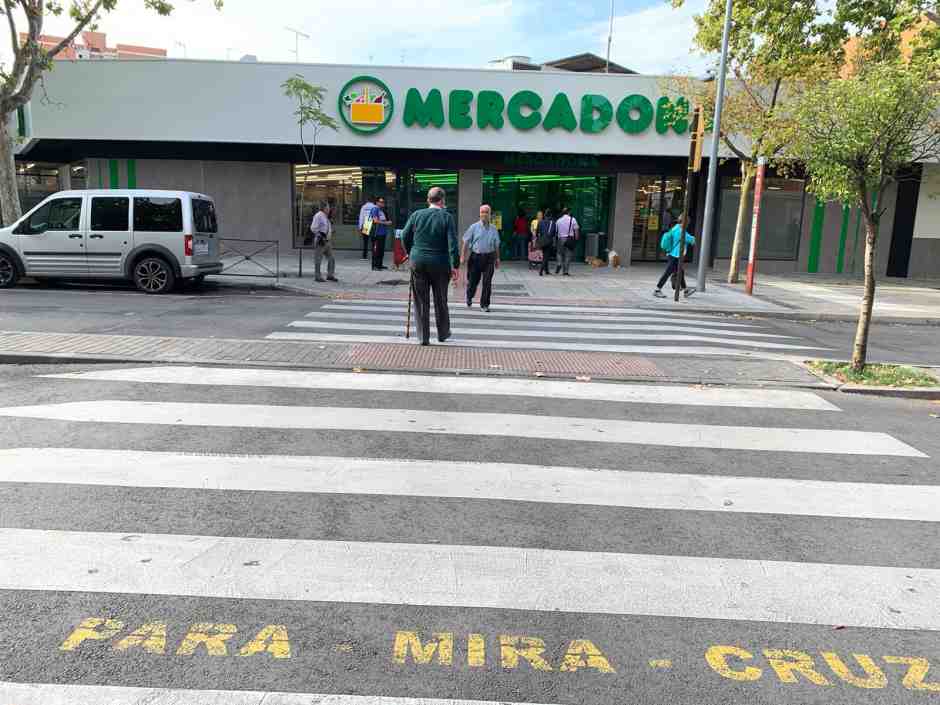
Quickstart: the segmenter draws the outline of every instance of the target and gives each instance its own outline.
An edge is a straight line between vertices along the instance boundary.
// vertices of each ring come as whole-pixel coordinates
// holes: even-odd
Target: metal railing
[[[224,266],[217,276],[233,276],[263,278],[273,278],[278,281],[280,274],[279,240],[266,240],[235,238],[219,238],[220,254]],[[269,261],[273,249],[274,270],[257,258],[262,255]],[[232,270],[247,263],[251,271],[247,273]],[[231,262],[225,261],[228,255],[238,258]]]

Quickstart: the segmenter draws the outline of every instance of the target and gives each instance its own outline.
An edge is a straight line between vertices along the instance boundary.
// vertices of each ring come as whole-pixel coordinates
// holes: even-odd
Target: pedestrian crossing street
[[[795,337],[772,333],[765,325],[738,319],[669,310],[571,305],[542,305],[496,302],[488,313],[453,301],[450,307],[453,337],[443,345],[504,348],[662,354],[727,355],[732,354],[765,357],[824,353],[826,349]],[[377,300],[351,300],[328,303],[268,335],[268,339],[346,343],[404,343],[407,321],[407,303],[403,301]],[[415,338],[414,319],[411,319],[411,338]],[[432,318],[432,341],[436,335]]]
[[[490,703],[604,703],[616,691],[632,702],[783,702],[782,695],[836,695],[826,702],[922,702],[923,696],[881,657],[934,644],[940,625],[940,562],[935,558],[940,486],[934,479],[936,443],[886,424],[860,424],[839,404],[808,391],[205,367],[147,366],[45,374],[30,379],[38,403],[0,406],[0,611],[0,644],[21,642],[2,662],[0,704],[40,705],[250,705],[486,705]],[[760,656],[763,646],[778,647],[802,664],[798,682],[714,653]],[[877,653],[878,665],[859,659],[872,685],[818,655],[809,667],[800,651],[813,647],[843,655]],[[280,640],[236,649],[244,621],[263,619],[283,630]],[[513,643],[571,642],[563,667]],[[649,674],[653,663],[676,671],[668,687]],[[469,636],[449,636],[448,625],[468,625]],[[330,634],[326,649],[306,632]],[[187,637],[171,645],[175,622]],[[405,634],[424,641],[406,649]],[[494,622],[507,631],[485,633]]]

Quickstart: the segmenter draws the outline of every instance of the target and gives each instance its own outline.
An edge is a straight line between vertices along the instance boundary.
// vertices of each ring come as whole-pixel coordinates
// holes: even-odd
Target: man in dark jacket
[[[448,279],[456,281],[460,263],[459,245],[454,218],[444,207],[445,192],[441,187],[434,187],[429,190],[427,199],[429,207],[412,213],[402,230],[402,242],[411,262],[412,272],[411,283],[415,309],[416,327],[420,335],[420,345],[429,345],[430,333],[430,296],[433,291],[437,333],[439,342],[445,342],[451,336],[448,302]]]

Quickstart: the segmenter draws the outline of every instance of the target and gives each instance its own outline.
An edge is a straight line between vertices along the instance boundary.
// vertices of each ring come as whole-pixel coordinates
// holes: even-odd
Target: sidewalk
[[[675,303],[672,298],[656,299],[651,294],[662,271],[661,264],[640,263],[616,270],[605,267],[595,268],[585,264],[573,265],[571,277],[552,276],[540,277],[523,262],[505,262],[497,272],[494,281],[494,297],[534,303],[627,306],[655,310],[678,310],[799,320],[829,320],[856,321],[863,286],[859,280],[812,275],[759,275],[754,296],[745,295],[742,284],[730,285],[723,280],[724,272],[709,273],[706,291]],[[407,299],[408,270],[372,272],[369,261],[361,259],[358,253],[344,251],[337,253],[337,274],[340,283],[316,283],[313,278],[312,255],[305,253],[303,277],[298,277],[297,253],[280,258],[280,288],[316,296],[335,298],[372,298]],[[890,279],[878,283],[874,316],[876,321],[940,325],[940,281]],[[254,263],[245,262],[228,271],[232,274],[261,272]],[[261,284],[269,280],[234,276],[221,279],[244,284]],[[274,261],[258,257],[258,262],[273,270]],[[667,283],[665,293],[672,295]],[[694,272],[688,280],[694,283]]]
[[[756,386],[775,385],[830,388],[800,366],[785,360],[748,359],[744,357],[697,359],[661,355],[651,358],[619,354],[555,351],[491,349],[450,346],[423,347],[413,344],[319,344],[306,342],[93,334],[71,334],[0,332],[0,364],[97,363],[151,363],[212,364],[364,371],[381,371],[546,377],[568,379],[602,379],[616,381]]]

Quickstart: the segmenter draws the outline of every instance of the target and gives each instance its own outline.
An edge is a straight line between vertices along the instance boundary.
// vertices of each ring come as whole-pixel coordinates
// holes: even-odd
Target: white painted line
[[[710,337],[705,335],[628,333],[620,333],[613,330],[597,330],[595,334],[577,331],[555,330],[521,330],[496,328],[462,329],[457,330],[455,325],[454,337],[485,336],[522,337],[554,339],[580,339],[591,338],[630,341],[654,341],[711,343],[771,350],[793,350],[806,349],[806,346],[749,339],[744,340],[727,337],[732,334],[723,331],[715,331],[716,337]],[[399,332],[404,328],[400,325],[394,325],[329,321],[302,320],[289,323],[289,327],[308,329],[350,331]]]
[[[0,701],[14,705],[531,705],[519,703],[471,700],[330,694],[295,693],[239,690],[206,690],[153,688],[120,686],[0,682]]]
[[[605,307],[570,305],[546,305],[523,303],[499,303],[499,310],[520,311],[528,313],[569,313],[582,315],[587,314],[599,315],[608,314],[631,314],[682,317],[689,317],[694,318],[700,316],[695,314],[637,308]],[[343,306],[354,307],[358,305],[396,307],[401,307],[406,304],[406,300],[349,300],[341,302]],[[455,301],[451,302],[451,306],[456,308],[461,305],[459,295]]]
[[[477,339],[461,339],[460,334],[456,334],[444,344],[433,340],[432,344],[436,346],[518,349],[549,350],[583,352],[603,352],[635,354],[689,355],[727,356],[731,355],[775,359],[781,358],[782,354],[768,352],[720,347],[673,345],[611,345],[575,343],[560,343],[548,341]],[[412,328],[412,339],[405,339],[403,330],[399,336],[333,334],[328,332],[308,333],[288,331],[283,332],[279,331],[267,335],[264,339],[340,343],[362,343],[415,344],[416,338]],[[828,350],[828,348],[815,348],[805,347],[801,350]]]
[[[1,417],[36,418],[78,422],[171,425],[204,427],[330,430],[481,436],[544,438],[569,442],[592,442],[694,448],[858,455],[878,455],[927,458],[925,454],[885,433],[837,430],[663,423],[534,415],[363,408],[97,400],[43,405],[0,408]]]
[[[492,326],[513,327],[513,330],[538,329],[586,330],[596,332],[602,336],[607,336],[609,332],[634,331],[647,331],[659,333],[685,333],[785,339],[797,339],[797,337],[767,333],[751,330],[702,328],[697,324],[664,326],[662,321],[648,324],[611,324],[602,321],[587,323],[572,321],[524,321],[517,319],[507,319],[495,314],[474,318],[451,317],[453,326],[461,329],[465,326]],[[308,319],[334,321],[359,321],[393,323],[405,324],[406,316],[405,312],[363,314],[356,312],[352,313],[322,312],[317,311],[304,315]],[[435,322],[432,316],[431,327],[435,328]]]
[[[529,610],[836,625],[847,627],[940,630],[940,612],[935,605],[940,586],[940,570],[932,569],[658,555],[584,552],[508,547],[244,538],[180,535],[80,532],[0,528],[0,589],[187,596],[200,597]]]
[[[0,482],[267,492],[378,495],[513,501],[590,506],[911,521],[940,522],[940,485],[904,485],[642,472],[494,463],[302,456],[224,456],[135,451],[62,448],[0,450]]]
[[[734,328],[754,328],[754,324],[735,322],[727,322],[720,318],[702,318],[684,314],[662,315],[647,311],[647,315],[594,315],[592,319],[597,321],[598,325],[617,322],[634,323],[654,323],[666,325],[675,324],[692,324],[705,327]],[[467,309],[455,303],[450,308],[450,315],[455,318],[489,318],[558,321],[583,321],[589,317],[582,313],[550,313],[509,311],[495,303],[490,314],[477,309]],[[351,313],[358,312],[383,313],[390,316],[404,313],[406,302],[399,302],[399,306],[394,307],[365,305],[325,304],[316,311],[339,311]]]
[[[837,407],[811,391],[752,389],[716,387],[656,386],[648,385],[482,377],[353,373],[252,368],[178,367],[147,367],[42,375],[46,378],[198,386],[270,387],[296,389],[359,390],[440,394],[518,396],[612,402],[755,408],[772,408],[829,411],[840,411]]]

